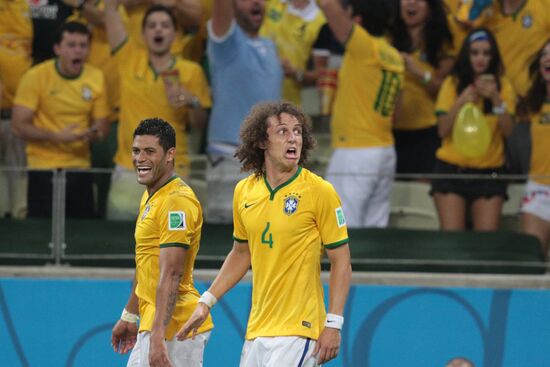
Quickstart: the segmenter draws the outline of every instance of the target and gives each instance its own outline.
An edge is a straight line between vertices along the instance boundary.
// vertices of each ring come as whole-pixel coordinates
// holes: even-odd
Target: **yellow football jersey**
[[[302,71],[306,70],[308,60],[311,55],[313,45],[317,38],[321,27],[325,24],[326,20],[322,12],[313,0],[310,1],[306,8],[299,10],[295,8],[287,1],[278,0],[269,2],[266,9],[266,16],[260,30],[260,35],[272,39],[276,46],[280,58],[288,60],[295,69]],[[283,81],[283,99],[290,101],[297,105],[301,105],[301,87],[299,83],[291,78],[285,77]]]
[[[550,101],[547,101],[542,107],[541,112],[531,118],[531,133],[532,145],[530,169],[530,175],[533,176],[532,180],[545,185],[550,185],[550,178],[546,179],[535,177],[538,176],[545,176],[550,177],[550,156],[548,153],[548,148],[550,144]]]
[[[499,167],[504,165],[504,138],[498,126],[498,116],[491,113],[485,113],[484,117],[489,126],[491,137],[491,141],[489,147],[483,156],[475,158],[468,158],[463,156],[453,145],[452,134],[442,140],[442,144],[436,153],[436,157],[441,160],[458,166],[478,169]],[[457,99],[456,86],[457,80],[452,76],[448,76],[444,81],[439,92],[436,104],[436,115],[446,114],[452,107]],[[513,87],[506,77],[501,77],[500,82],[500,96],[506,105],[507,114],[515,114],[515,102],[516,96]],[[483,112],[483,105],[481,101],[476,104],[479,109]]]
[[[139,215],[137,219],[135,232],[136,250],[136,294],[139,299],[140,321],[140,331],[151,331],[155,315],[156,295],[157,287],[160,274],[159,259],[161,249],[167,247],[181,247],[186,249],[184,269],[178,288],[178,298],[170,321],[166,330],[166,339],[172,339],[176,333],[190,317],[198,302],[199,294],[194,286],[193,277],[194,262],[200,245],[201,231],[203,222],[201,205],[192,190],[181,178],[175,176],[149,196],[146,190],[141,201]],[[203,325],[199,328],[198,332],[204,332],[214,328],[210,315]]]
[[[339,73],[337,90],[332,121],[332,144],[334,148],[361,148],[389,146],[393,144],[392,121],[396,99],[403,85],[404,62],[397,50],[391,46],[385,38],[372,36],[362,27],[355,25],[347,44],[342,66]]]
[[[120,82],[120,105],[118,135],[118,145],[114,162],[128,169],[133,169],[131,152],[133,140],[133,132],[141,120],[153,117],[159,117],[169,122],[176,131],[176,173],[187,177],[189,169],[188,146],[186,128],[188,121],[188,108],[177,109],[170,106],[166,95],[163,77],[157,74],[149,64],[147,52],[130,40],[114,52],[117,60]],[[211,99],[208,85],[202,69],[199,65],[193,62],[174,57],[170,70],[174,72],[182,85],[194,95],[198,97],[202,107],[207,108],[211,107]]]
[[[399,118],[394,121],[394,128],[400,130],[414,130],[423,129],[437,125],[436,117],[434,117],[435,103],[434,98],[430,96],[422,82],[418,77],[409,72],[405,72],[405,82],[402,90],[401,109],[399,114]],[[431,73],[435,73],[435,68],[425,59],[423,51],[417,50],[411,54],[411,55],[420,68]]]
[[[24,73],[30,68],[32,62],[31,58],[32,22],[30,16],[29,6],[26,0],[0,0],[0,80],[2,84],[2,95],[1,108],[11,108],[16,90],[19,82]]]
[[[324,248],[334,248],[348,243],[347,229],[339,198],[331,184],[307,170],[300,167],[294,176],[286,182],[275,188],[271,188],[265,178],[252,175],[239,182],[235,190],[234,201],[234,240],[248,243],[251,255],[253,280],[252,305],[247,329],[246,340],[261,336],[300,336],[317,339],[324,326],[325,312],[322,284],[320,278],[320,261]]]
[[[82,131],[90,127],[92,120],[108,117],[110,110],[108,106],[103,75],[100,70],[86,63],[80,75],[73,78],[67,78],[59,72],[56,58],[39,64],[28,71],[21,80],[13,103],[34,110],[33,125],[51,131],[59,131],[70,125],[78,124],[78,131]],[[90,151],[88,142],[82,141],[59,144],[48,142],[28,141],[26,147],[28,164],[29,168],[90,168]]]
[[[528,70],[528,66],[532,59],[540,50],[550,37],[550,0],[526,0],[519,10],[515,14],[509,15],[502,14],[501,2],[495,1],[499,10],[486,22],[486,26],[493,32],[499,45],[500,53],[503,59],[507,76],[509,77],[518,95],[523,96],[527,93],[530,85]]]

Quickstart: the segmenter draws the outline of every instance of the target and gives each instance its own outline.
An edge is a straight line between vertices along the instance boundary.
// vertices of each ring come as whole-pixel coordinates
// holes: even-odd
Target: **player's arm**
[[[87,132],[88,139],[92,141],[101,140],[109,133],[110,127],[110,121],[106,118],[95,119],[90,128],[89,128]]]
[[[100,9],[96,6],[97,2],[94,0],[85,0],[83,4],[81,12],[85,19],[91,24],[96,27],[104,28],[105,24],[105,15],[104,11]]]
[[[151,365],[171,365],[165,341],[165,337],[166,329],[171,319],[178,296],[178,289],[183,273],[186,252],[185,248],[178,246],[161,248],[159,259],[159,268],[160,272],[159,281],[157,286],[155,312],[151,334],[150,342],[149,361]]]
[[[128,36],[127,32],[124,26],[122,19],[118,10],[119,0],[105,0],[105,27],[109,44],[112,51],[118,49],[126,40]]]
[[[191,29],[200,27],[201,23],[203,9],[202,4],[200,0],[174,0],[174,7],[176,15],[177,16],[179,25],[184,29]]]
[[[52,131],[43,129],[33,124],[33,119],[35,111],[24,106],[18,105],[14,105],[12,112],[12,132],[17,136],[27,141],[47,141],[55,143],[66,143],[82,139],[85,133],[83,132],[78,133],[75,129],[78,129],[78,124],[70,125],[59,131]]]
[[[178,340],[183,340],[191,331],[193,334],[193,338],[196,334],[197,330],[207,318],[210,311],[210,307],[213,306],[212,299],[204,296],[207,295],[214,297],[214,303],[241,280],[249,269],[251,264],[250,253],[248,243],[234,241],[232,249],[226,258],[221,268],[214,281],[208,290],[201,298],[193,314],[177,334]]]
[[[335,37],[341,44],[345,44],[350,37],[353,26],[353,22],[350,18],[346,10],[342,6],[339,0],[318,0],[319,6],[323,11],[330,27]]]
[[[112,330],[111,343],[114,351],[123,355],[133,348],[136,342],[138,330],[137,322],[139,311],[138,299],[135,293],[135,291],[137,284],[135,274],[129,298],[120,319],[116,323]]]
[[[331,265],[329,283],[329,304],[328,313],[335,316],[343,317],[344,309],[350,286],[352,270],[351,272],[351,265],[349,248],[348,243],[333,249],[327,249],[326,252]],[[338,355],[341,339],[340,334],[341,322],[333,320],[327,315],[327,323],[319,338],[314,352],[318,357],[318,363],[322,364],[334,358]],[[331,327],[331,322],[335,323],[334,327]]]
[[[221,37],[225,36],[229,30],[234,19],[234,15],[233,0],[214,0],[212,11],[212,16],[211,21],[212,29],[214,36]]]

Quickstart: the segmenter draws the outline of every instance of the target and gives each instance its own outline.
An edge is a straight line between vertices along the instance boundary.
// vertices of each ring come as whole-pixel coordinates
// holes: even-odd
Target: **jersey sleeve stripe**
[[[349,243],[349,238],[348,238],[332,243],[324,245],[325,248],[327,248],[331,249],[339,247],[348,243]]]
[[[190,245],[189,244],[173,242],[174,243],[166,243],[160,244],[160,248],[176,247],[180,247],[185,249],[189,249]]]
[[[245,239],[240,239],[234,236],[233,235],[233,240],[241,243],[245,243],[249,241]]]

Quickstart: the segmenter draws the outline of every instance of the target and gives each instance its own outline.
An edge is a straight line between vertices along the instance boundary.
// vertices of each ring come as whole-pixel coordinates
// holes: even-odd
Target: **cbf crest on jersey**
[[[293,214],[297,211],[299,203],[300,198],[302,197],[297,193],[290,193],[286,195],[285,194],[283,210],[285,214],[289,216]]]
[[[533,19],[532,15],[528,14],[522,17],[522,24],[523,28],[531,28],[531,27],[533,24]]]
[[[86,85],[82,87],[81,94],[84,101],[90,101],[92,98],[92,90]]]
[[[151,204],[147,204],[144,210],[142,215],[141,220],[142,222],[145,219],[148,214],[151,208],[150,205]]]

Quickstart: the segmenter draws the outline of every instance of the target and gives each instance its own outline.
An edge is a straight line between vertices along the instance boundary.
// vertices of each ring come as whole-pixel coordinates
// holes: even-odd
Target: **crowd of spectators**
[[[549,125],[550,73],[548,42],[550,35],[550,0],[391,0],[42,0],[0,0],[0,79],[2,99],[0,134],[0,158],[2,166],[31,168],[28,176],[15,169],[5,170],[0,185],[8,205],[5,212],[14,217],[47,216],[51,213],[51,171],[57,169],[115,168],[102,191],[97,177],[76,173],[80,181],[68,176],[67,216],[106,216],[111,219],[134,219],[142,189],[135,183],[131,157],[131,132],[143,118],[160,117],[170,122],[177,130],[176,173],[185,178],[190,176],[189,129],[201,130],[207,157],[205,217],[208,222],[231,223],[233,187],[242,177],[235,155],[241,122],[252,106],[260,101],[286,99],[300,106],[302,87],[318,85],[322,114],[331,115],[332,155],[325,175],[341,196],[350,227],[387,226],[389,213],[389,199],[395,174],[447,174],[449,179],[432,179],[432,193],[442,229],[466,229],[469,225],[476,230],[498,230],[502,204],[507,199],[506,180],[481,180],[451,179],[456,174],[498,176],[508,173],[530,175],[523,206],[525,230],[539,237],[545,248],[550,236],[549,183],[542,177],[550,175],[547,130]],[[477,105],[490,129],[490,146],[480,157],[466,157],[452,140],[456,117],[465,104]]]

